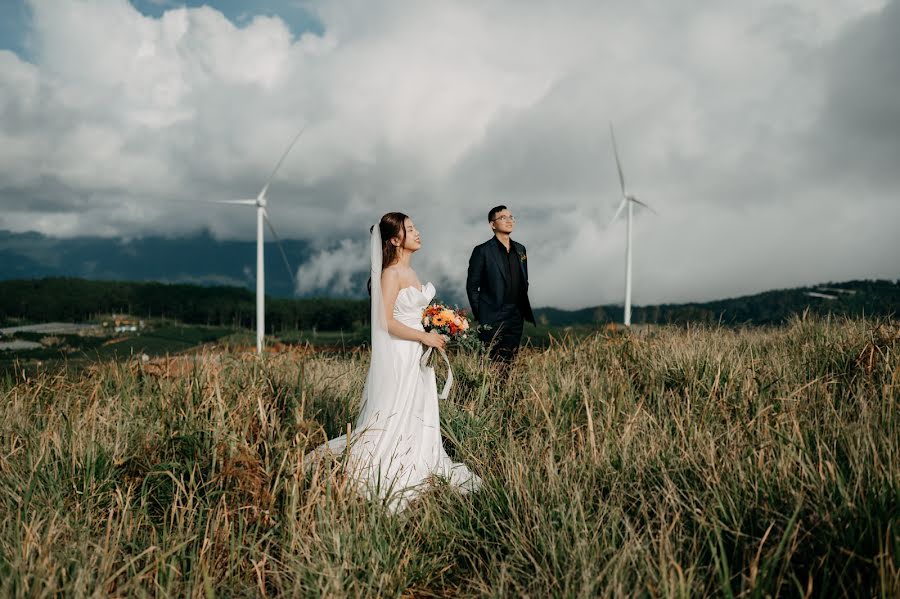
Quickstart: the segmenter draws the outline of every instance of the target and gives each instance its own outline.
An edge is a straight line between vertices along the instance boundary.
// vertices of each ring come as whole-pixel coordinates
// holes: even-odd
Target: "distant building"
[[[114,331],[118,333],[127,332],[136,332],[139,330],[143,330],[145,326],[145,322],[125,315],[117,315],[113,314],[111,321],[103,321],[103,327],[112,327]]]

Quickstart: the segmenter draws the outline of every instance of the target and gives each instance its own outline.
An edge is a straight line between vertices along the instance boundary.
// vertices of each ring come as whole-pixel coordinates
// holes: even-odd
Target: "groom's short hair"
[[[502,211],[508,208],[504,205],[500,205],[493,208],[489,211],[488,218],[488,222],[493,222],[497,214]]]

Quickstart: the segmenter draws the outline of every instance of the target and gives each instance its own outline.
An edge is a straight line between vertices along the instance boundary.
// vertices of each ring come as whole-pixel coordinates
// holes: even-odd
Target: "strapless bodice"
[[[431,282],[425,284],[420,288],[412,286],[401,289],[396,299],[394,308],[393,315],[396,320],[412,328],[422,330],[422,316],[424,308],[431,302],[435,295],[436,291]]]

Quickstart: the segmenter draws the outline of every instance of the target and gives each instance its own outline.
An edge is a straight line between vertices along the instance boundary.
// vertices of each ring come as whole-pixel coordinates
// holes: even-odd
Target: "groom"
[[[474,248],[469,262],[466,288],[473,315],[482,324],[491,327],[481,332],[481,340],[491,346],[490,355],[492,360],[507,367],[517,353],[522,336],[524,320],[535,323],[527,293],[528,287],[528,277],[525,247],[509,238],[514,227],[515,219],[507,208],[501,205],[490,210],[488,220],[494,234],[490,240]]]

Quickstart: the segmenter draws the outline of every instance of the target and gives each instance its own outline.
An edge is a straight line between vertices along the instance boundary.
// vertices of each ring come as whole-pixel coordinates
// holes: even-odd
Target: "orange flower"
[[[470,324],[463,310],[458,311],[443,304],[434,303],[424,307],[422,324],[426,330],[436,330],[451,337],[456,337],[461,335],[466,331],[470,329]]]

